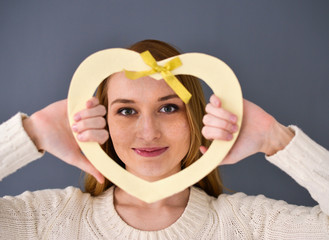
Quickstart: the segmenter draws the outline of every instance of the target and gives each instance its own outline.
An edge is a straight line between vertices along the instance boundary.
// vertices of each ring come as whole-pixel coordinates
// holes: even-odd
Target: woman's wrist
[[[27,117],[22,119],[23,126],[26,132],[30,138],[33,142],[36,147],[39,151],[43,151],[42,150],[40,142],[40,138],[37,133],[37,130],[36,125],[33,119],[32,115],[31,117]]]
[[[279,151],[284,149],[289,143],[295,135],[293,131],[288,127],[284,126],[277,122],[275,123],[269,135],[268,139],[264,153],[268,156],[269,156],[273,155]]]

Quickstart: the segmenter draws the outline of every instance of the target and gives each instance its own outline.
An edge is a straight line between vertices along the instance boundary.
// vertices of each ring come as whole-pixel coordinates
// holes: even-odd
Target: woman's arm
[[[298,128],[294,126],[286,127],[278,123],[273,117],[251,102],[244,100],[244,117],[239,137],[222,164],[233,164],[257,152],[262,152],[266,154],[266,158],[288,174],[302,186],[306,188],[319,205],[312,208],[293,205],[280,201],[269,199],[261,195],[257,196],[247,196],[242,193],[230,195],[221,195],[214,203],[214,207],[219,213],[223,222],[227,222],[235,226],[234,229],[243,233],[253,239],[329,239],[329,152],[312,140]],[[204,136],[208,138],[225,140],[226,137],[233,133],[232,129],[235,123],[232,119],[232,114],[220,108],[220,100],[213,95],[207,107],[207,114],[204,119],[205,126],[203,130]],[[232,231],[228,230],[228,236],[232,236]],[[202,146],[201,151],[207,150]]]
[[[319,203],[322,210],[324,212],[329,216],[329,151],[318,144],[311,139],[296,126],[289,126],[295,134],[295,136],[285,148],[271,156],[266,156],[266,159],[291,176],[295,181],[308,190],[313,199]]]
[[[0,180],[27,164],[42,156],[45,150],[64,161],[80,168],[96,176],[99,181],[103,181],[103,177],[89,162],[82,154],[73,136],[71,128],[68,124],[66,99],[52,104],[35,113],[30,118],[24,114],[19,113],[6,122],[0,125]],[[56,189],[31,192],[25,192],[20,195],[15,197],[7,196],[0,198],[0,237],[12,239],[42,239],[47,238],[48,234],[56,228],[63,228],[63,224],[68,224],[63,232],[59,232],[59,234],[66,234],[79,233],[81,214],[85,207],[81,200],[87,201],[89,194],[83,194],[80,189],[69,187],[63,190]],[[94,98],[87,102],[87,108],[76,114],[76,122],[73,128],[80,135],[82,135],[81,141],[95,141],[101,144],[102,142],[107,140],[108,134],[102,123],[106,112],[105,107],[98,104],[98,100]],[[71,223],[65,216],[65,211],[69,212]],[[89,123],[94,127],[91,130]],[[72,215],[72,209],[76,210]]]
[[[234,164],[256,153],[261,152],[269,156],[284,148],[291,140],[294,136],[293,131],[277,122],[272,116],[250,101],[244,100],[243,119],[238,138],[230,151],[221,164]],[[226,140],[230,140],[233,133],[237,131],[236,120],[237,122],[236,116],[221,108],[221,103],[218,97],[211,95],[210,102],[206,107],[207,114],[204,117],[203,121],[205,125],[202,130],[204,137],[208,139]],[[201,152],[207,151],[205,147],[201,147]]]
[[[255,153],[262,152],[266,154],[266,158],[291,176],[302,186],[306,188],[314,199],[320,203],[322,210],[329,214],[329,152],[312,140],[299,129],[296,127],[286,127],[277,122],[274,118],[259,107],[244,99],[244,115],[240,133],[237,140],[228,154],[221,164],[234,164]],[[214,94],[206,108],[207,113],[204,118],[204,123],[203,134],[206,138],[211,139],[227,140],[234,130],[236,120],[232,114],[221,108],[219,99]],[[200,150],[204,151],[206,150],[203,146]]]
[[[29,136],[24,130],[23,123],[23,119],[27,118],[26,114],[18,113],[10,119],[0,125],[0,180],[7,176],[11,174],[20,168],[37,159],[43,156],[43,152],[39,152],[31,140]]]
[[[0,142],[0,180],[15,171],[21,167],[42,156],[42,152],[46,151],[52,154],[67,163],[75,166],[93,175],[100,182],[104,181],[104,177],[88,160],[81,152],[79,147],[74,138],[72,132],[71,127],[77,132],[80,141],[95,141],[101,144],[108,139],[108,132],[104,129],[105,125],[105,120],[103,117],[106,112],[105,106],[99,105],[97,98],[92,98],[86,104],[86,109],[76,114],[76,122],[74,126],[70,126],[67,115],[67,100],[58,101],[52,104],[35,113],[30,117],[19,114],[0,126],[0,135],[2,138]],[[90,126],[93,126],[92,130]]]
[[[261,152],[265,153],[268,160],[286,172],[291,176],[301,185],[307,188],[313,198],[320,203],[322,208],[329,216],[329,201],[324,200],[329,198],[329,152],[325,149],[313,141],[300,130],[296,127],[286,127],[277,122],[274,118],[259,107],[244,99],[244,115],[240,133],[237,140],[228,154],[221,164],[234,164],[255,153]],[[204,118],[205,125],[203,129],[203,134],[206,138],[224,140],[232,134],[235,125],[234,116],[230,113],[221,108],[219,99],[213,95],[206,109],[207,113]],[[206,150],[203,146],[200,150],[204,151]]]
[[[293,177],[296,181],[307,189],[315,200],[319,202],[319,205],[312,207],[306,207],[289,204],[284,201],[280,201],[267,198],[263,195],[253,196],[248,196],[242,193],[238,193],[231,195],[221,195],[214,203],[214,207],[220,215],[222,221],[233,225],[236,232],[242,232],[242,235],[247,236],[252,239],[329,239],[329,192],[328,188],[329,184],[329,152],[313,141],[297,127],[291,127],[295,132],[295,136],[285,148],[267,159],[271,162],[279,167]],[[232,236],[232,231],[230,231],[228,226],[225,231],[227,236]]]

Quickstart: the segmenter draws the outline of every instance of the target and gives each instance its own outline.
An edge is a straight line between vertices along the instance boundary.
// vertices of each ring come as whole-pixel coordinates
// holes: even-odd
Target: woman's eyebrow
[[[159,98],[158,97],[158,101],[163,101],[174,98],[179,98],[178,95],[174,94],[172,94],[170,95]]]
[[[112,105],[116,103],[135,103],[135,101],[127,99],[117,99],[113,101],[112,101],[110,105]]]
[[[112,101],[110,105],[112,105],[116,103],[129,103],[131,104],[136,102],[133,100],[127,99],[117,98],[119,99],[114,99],[116,100]],[[158,98],[158,101],[165,101],[169,99],[175,98],[179,98],[178,95],[174,94],[170,94],[172,95],[168,95],[163,97]]]

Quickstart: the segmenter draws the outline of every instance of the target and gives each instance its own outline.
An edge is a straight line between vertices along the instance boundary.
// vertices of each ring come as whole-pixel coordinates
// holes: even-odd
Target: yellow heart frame
[[[219,165],[222,160],[227,154],[233,145],[238,135],[237,131],[231,141],[222,141],[214,140],[205,154],[193,164],[177,173],[169,177],[153,182],[146,181],[128,172],[109,157],[102,149],[98,143],[92,142],[81,142],[77,141],[81,149],[85,155],[90,161],[102,174],[116,185],[132,195],[148,203],[154,202],[170,196],[183,190],[199,181]],[[109,76],[114,73],[127,69],[131,71],[144,71],[149,69],[142,59],[139,53],[130,50],[118,48],[113,48],[100,51],[91,55],[82,62],[74,74],[70,86],[68,96],[68,113],[70,124],[73,125],[73,115],[77,112],[85,108],[86,101],[92,97],[99,84]],[[222,61],[212,56],[200,53],[187,53],[178,56],[182,62],[182,66],[172,71],[174,75],[182,74],[191,75],[203,80],[222,101],[222,107],[237,115],[238,117],[238,125],[241,127],[243,111],[243,101],[241,89],[238,81],[235,75],[228,65]],[[150,76],[157,80],[163,79],[160,73],[156,73]],[[169,58],[158,62],[161,66],[173,58]]]

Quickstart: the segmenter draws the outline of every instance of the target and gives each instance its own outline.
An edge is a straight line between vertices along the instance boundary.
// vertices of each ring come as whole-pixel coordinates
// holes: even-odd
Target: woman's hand
[[[221,163],[222,165],[227,164],[233,164],[245,158],[258,152],[262,152],[268,155],[272,155],[286,146],[290,141],[294,135],[289,129],[280,124],[270,115],[256,105],[246,100],[243,101],[244,107],[243,120],[239,136],[235,143],[227,155]],[[232,140],[232,134],[237,131],[236,116],[220,107],[222,106],[219,98],[214,95],[211,95],[210,102],[206,107],[207,114],[204,117],[203,121],[205,125],[202,130],[204,137],[208,139],[225,140]],[[207,149],[201,145],[200,150],[203,154]]]
[[[100,172],[96,169],[82,153],[72,133],[71,127],[69,124],[67,113],[67,100],[63,100],[54,103],[35,113],[31,117],[24,119],[23,124],[26,131],[34,142],[36,146],[39,150],[44,150],[52,154],[67,163],[73,165],[94,176],[98,182],[104,182],[104,178]],[[102,144],[107,140],[109,136],[108,132],[104,128],[106,123],[103,117],[106,113],[105,106],[99,105],[97,98],[93,98],[86,102],[86,107],[87,108],[74,115],[75,122],[72,127],[73,131],[77,132],[79,141],[94,141]]]

